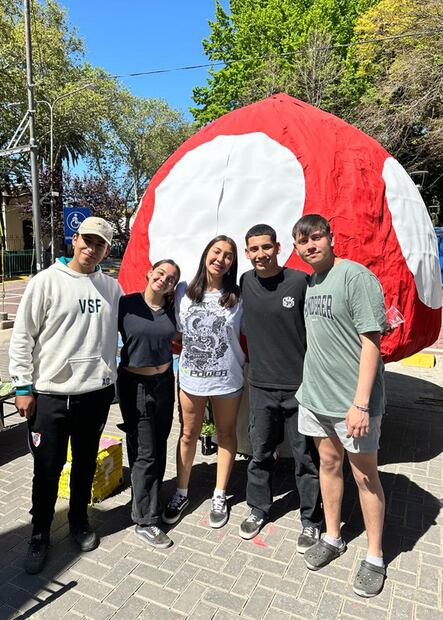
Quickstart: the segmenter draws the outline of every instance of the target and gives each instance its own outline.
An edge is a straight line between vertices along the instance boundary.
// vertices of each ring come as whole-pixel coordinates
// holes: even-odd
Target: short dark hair
[[[302,217],[296,222],[294,226],[292,231],[292,235],[295,240],[297,234],[304,236],[308,236],[314,231],[318,230],[331,237],[331,232],[330,225],[328,220],[322,216],[318,214],[310,214]]]
[[[257,224],[248,230],[245,236],[246,246],[249,238],[256,236],[261,236],[266,235],[270,237],[272,242],[276,243],[277,239],[277,235],[275,229],[270,226],[266,224]]]
[[[223,287],[223,292],[218,303],[225,308],[231,308],[238,303],[240,295],[240,290],[236,282],[237,278],[238,260],[237,246],[233,239],[224,235],[218,235],[209,242],[203,251],[196,274],[186,289],[186,295],[193,301],[197,303],[201,302],[206,291],[207,286],[206,265],[206,258],[211,247],[219,241],[223,241],[227,243],[231,246],[233,254],[233,262],[228,272],[224,274],[222,281]]]

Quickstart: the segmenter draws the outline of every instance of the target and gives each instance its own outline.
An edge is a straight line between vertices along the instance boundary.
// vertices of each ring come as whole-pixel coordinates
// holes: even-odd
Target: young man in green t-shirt
[[[315,270],[308,284],[304,310],[307,334],[307,345],[302,384],[296,395],[299,402],[299,432],[314,438],[320,457],[320,478],[326,526],[326,535],[304,555],[306,566],[313,571],[325,566],[345,552],[346,544],[341,537],[340,529],[343,488],[343,457],[346,449],[357,486],[368,540],[368,555],[362,562],[354,582],[354,592],[363,597],[375,596],[381,591],[386,574],[381,547],[385,504],[384,495],[377,470],[377,454],[384,403],[383,370],[379,348],[380,336],[385,330],[385,314],[383,293],[376,277],[366,268],[355,262],[338,258],[334,253],[334,242],[328,221],[319,215],[306,215],[296,223],[293,230],[294,244],[298,255]]]

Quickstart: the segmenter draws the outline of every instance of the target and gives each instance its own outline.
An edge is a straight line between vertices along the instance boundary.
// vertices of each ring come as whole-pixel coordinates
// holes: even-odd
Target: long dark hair
[[[206,259],[209,251],[214,244],[220,241],[224,241],[231,246],[233,254],[233,262],[228,272],[223,275],[222,284],[223,292],[219,301],[220,305],[226,308],[231,308],[238,303],[240,292],[239,288],[236,282],[238,265],[237,248],[235,241],[231,238],[224,235],[218,235],[209,242],[203,251],[198,268],[197,273],[187,287],[186,292],[187,296],[193,301],[199,303],[201,302],[207,288]]]

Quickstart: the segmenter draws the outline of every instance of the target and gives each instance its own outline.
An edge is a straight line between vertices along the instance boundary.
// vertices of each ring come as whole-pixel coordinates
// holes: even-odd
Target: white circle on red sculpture
[[[391,214],[393,226],[403,255],[409,269],[413,275],[419,299],[427,306],[434,309],[441,308],[441,281],[438,248],[433,228],[424,203],[416,186],[405,170],[394,158],[390,157],[385,161],[382,174],[386,187],[386,200]]]
[[[302,215],[305,198],[305,181],[302,166],[291,151],[260,131],[241,135],[220,135],[188,152],[179,160],[155,190],[155,205],[149,228],[150,249],[149,257],[152,264],[163,258],[171,257],[180,265],[183,279],[188,280],[195,274],[202,251],[210,239],[221,233],[231,237],[237,242],[239,258],[239,275],[252,267],[244,256],[245,234],[254,224],[265,223],[273,227],[281,244],[280,264],[285,264],[293,250],[291,231],[293,225]]]

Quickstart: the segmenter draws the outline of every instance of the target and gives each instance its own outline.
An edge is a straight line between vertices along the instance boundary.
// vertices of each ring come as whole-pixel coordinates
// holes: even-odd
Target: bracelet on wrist
[[[357,404],[353,402],[352,405],[357,409],[365,413],[369,413],[369,407],[362,406]]]

